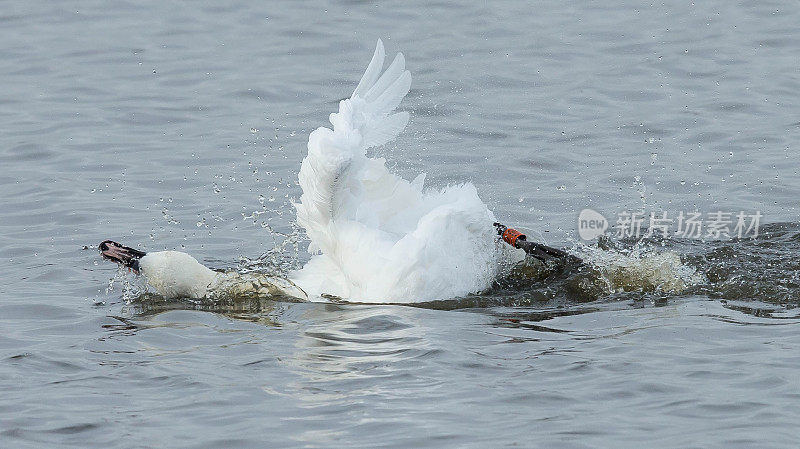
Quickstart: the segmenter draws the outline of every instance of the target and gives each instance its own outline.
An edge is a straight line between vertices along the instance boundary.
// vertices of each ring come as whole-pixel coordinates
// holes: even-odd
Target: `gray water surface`
[[[800,142],[800,12],[794,2],[604,2],[597,4],[536,3],[188,2],[10,2],[0,8],[0,447],[205,448],[308,447],[796,447],[800,436],[800,332],[800,221],[797,149]],[[423,171],[434,188],[470,180],[499,219],[555,246],[570,246],[577,237],[577,213],[591,207],[611,219],[624,210],[762,212],[766,224],[759,240],[645,242],[655,249],[673,250],[705,279],[679,294],[647,289],[593,295],[577,289],[570,271],[538,272],[528,279],[503,279],[486,293],[418,306],[278,302],[265,298],[208,303],[133,294],[135,280],[99,258],[95,245],[108,237],[145,250],[179,249],[216,268],[283,271],[307,261],[304,241],[294,228],[291,201],[301,194],[296,178],[308,135],[352,92],[380,36],[390,52],[403,51],[415,81],[402,106],[413,118],[399,139],[376,151],[399,173],[410,178]]]

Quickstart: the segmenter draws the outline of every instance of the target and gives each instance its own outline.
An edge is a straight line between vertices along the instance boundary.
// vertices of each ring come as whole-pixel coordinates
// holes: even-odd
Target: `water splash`
[[[608,294],[637,291],[642,292],[662,292],[672,294],[681,294],[689,288],[706,282],[706,278],[693,267],[685,264],[677,252],[639,243],[628,249],[610,246],[607,241],[602,241],[596,246],[588,246],[581,243],[577,243],[573,251],[594,269],[599,274],[597,281],[604,284],[603,291]]]
[[[288,277],[289,273],[300,266],[300,243],[308,241],[302,229],[296,222],[292,221],[289,225],[291,230],[287,233],[277,231],[268,224],[264,228],[268,230],[275,244],[271,249],[258,257],[253,259],[241,256],[236,271],[240,273],[264,272],[275,276]]]
[[[119,266],[113,277],[108,282],[105,292],[107,296],[116,289],[118,283],[121,287],[122,299],[128,304],[139,299],[140,297],[148,292],[148,288],[144,279],[139,276],[129,276],[130,270],[127,268]]]

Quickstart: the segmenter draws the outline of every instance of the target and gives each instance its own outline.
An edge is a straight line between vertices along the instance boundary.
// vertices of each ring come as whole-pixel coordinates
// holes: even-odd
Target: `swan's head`
[[[140,270],[139,264],[139,260],[146,255],[146,253],[120,244],[110,240],[106,240],[99,244],[99,249],[103,258],[115,262],[132,270],[138,275]]]

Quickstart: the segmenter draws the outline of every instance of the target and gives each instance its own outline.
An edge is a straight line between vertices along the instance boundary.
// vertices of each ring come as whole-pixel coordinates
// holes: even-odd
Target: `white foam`
[[[578,244],[573,251],[587,263],[593,266],[601,276],[600,280],[605,283],[606,294],[633,291],[660,291],[673,294],[680,294],[690,287],[705,282],[705,277],[694,268],[683,263],[678,253],[667,250],[659,250],[655,248],[638,245],[630,250],[605,249]]]

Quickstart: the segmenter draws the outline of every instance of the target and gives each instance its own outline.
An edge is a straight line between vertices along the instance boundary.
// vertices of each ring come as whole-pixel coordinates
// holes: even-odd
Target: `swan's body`
[[[479,198],[473,184],[451,186],[441,190],[423,189],[424,174],[409,182],[389,172],[383,158],[368,158],[365,151],[394,139],[404,128],[409,114],[393,112],[410,89],[411,75],[405,70],[403,54],[399,54],[382,75],[385,51],[379,40],[374,55],[364,75],[350,98],[340,102],[338,113],[331,114],[330,119],[333,129],[319,128],[311,133],[308,144],[308,155],[302,162],[299,178],[303,192],[300,203],[296,205],[298,222],[306,231],[311,240],[308,250],[315,255],[305,267],[294,274],[294,280],[312,295],[327,293],[346,299],[370,302],[413,302],[454,297],[487,288],[498,272],[500,252],[496,247],[493,228],[494,216]]]
[[[325,294],[359,302],[414,302],[455,297],[486,289],[499,272],[502,258],[509,254],[497,246],[493,228],[494,216],[480,199],[474,186],[468,183],[437,190],[423,188],[424,173],[410,182],[388,172],[383,158],[367,158],[366,150],[382,145],[395,138],[406,126],[408,113],[394,111],[410,88],[411,74],[405,70],[403,54],[398,54],[386,70],[382,71],[385,55],[383,43],[379,40],[370,64],[351,97],[340,102],[338,112],[330,115],[331,129],[322,127],[310,133],[307,156],[302,163],[298,178],[303,192],[297,207],[297,221],[305,230],[310,239],[309,251],[314,255],[304,267],[293,274],[287,294],[299,296],[295,283],[313,299]],[[165,296],[207,297],[228,278],[203,266],[188,254],[173,252],[148,253],[140,261],[141,272],[157,292]]]

